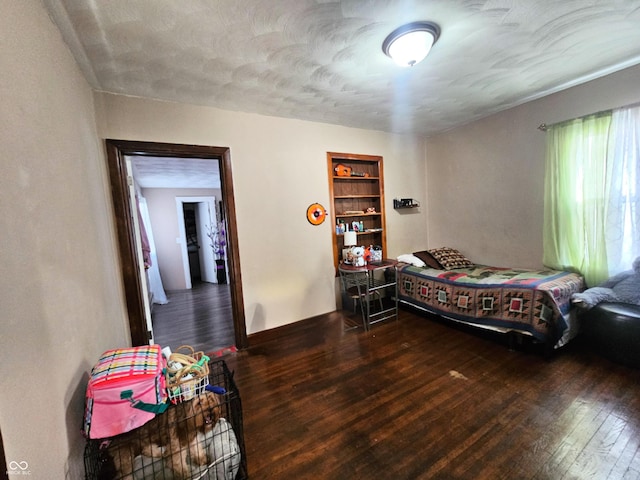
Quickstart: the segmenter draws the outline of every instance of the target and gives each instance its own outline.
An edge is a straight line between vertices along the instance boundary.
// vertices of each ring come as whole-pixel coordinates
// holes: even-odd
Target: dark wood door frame
[[[136,240],[133,222],[130,214],[133,210],[130,199],[125,156],[149,156],[210,159],[219,161],[224,216],[227,222],[228,261],[231,297],[236,347],[242,349],[248,347],[237,236],[237,232],[230,152],[229,147],[221,147],[175,144],[106,139],[106,150],[117,237],[119,247],[124,290],[131,333],[131,339],[134,346],[148,344],[149,340],[144,312],[142,282],[136,249]]]

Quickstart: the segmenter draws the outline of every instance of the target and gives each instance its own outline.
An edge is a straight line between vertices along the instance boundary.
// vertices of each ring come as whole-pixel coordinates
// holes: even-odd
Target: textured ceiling
[[[43,0],[91,85],[97,90],[242,111],[371,129],[430,135],[640,62],[640,0],[344,0]],[[400,25],[417,19],[438,22],[443,32],[426,60],[412,68],[397,67],[380,49],[385,36]]]
[[[200,159],[142,156],[128,156],[132,164],[133,175],[140,187],[145,188],[212,188],[221,189],[219,165],[218,161],[210,159]]]

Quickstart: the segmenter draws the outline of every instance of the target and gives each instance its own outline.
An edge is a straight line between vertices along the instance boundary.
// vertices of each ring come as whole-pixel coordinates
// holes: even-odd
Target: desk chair
[[[349,272],[339,269],[342,287],[343,298],[347,298],[351,299],[353,306],[353,312],[355,315],[358,305],[360,305],[363,326],[364,330],[368,330],[369,326],[367,322],[367,305],[365,304],[367,292],[367,283],[370,279],[366,272]],[[369,301],[375,301],[373,297],[377,297],[381,311],[383,309],[382,298],[380,291],[371,291]]]

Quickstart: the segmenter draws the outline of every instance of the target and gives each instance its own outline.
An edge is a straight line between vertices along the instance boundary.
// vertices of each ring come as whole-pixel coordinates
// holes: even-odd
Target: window
[[[580,271],[584,276],[589,286],[597,285],[613,274],[630,269],[632,261],[640,254],[640,201],[638,189],[640,180],[640,107],[630,107],[589,116],[550,126],[547,132],[547,143],[545,181],[544,263],[549,267]]]

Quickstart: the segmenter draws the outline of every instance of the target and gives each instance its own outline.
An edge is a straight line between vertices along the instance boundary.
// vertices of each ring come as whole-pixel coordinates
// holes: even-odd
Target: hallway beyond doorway
[[[154,341],[164,347],[169,345],[174,352],[180,345],[191,345],[196,351],[213,352],[230,346],[235,343],[230,293],[230,286],[200,282],[193,284],[192,289],[170,291],[166,292],[169,302],[164,305],[154,305],[152,315]]]

